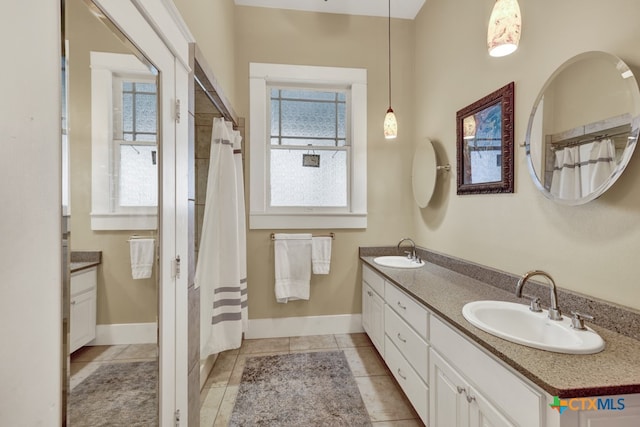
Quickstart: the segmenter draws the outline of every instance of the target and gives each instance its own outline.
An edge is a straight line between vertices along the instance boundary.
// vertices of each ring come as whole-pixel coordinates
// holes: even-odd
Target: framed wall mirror
[[[456,118],[457,128],[457,195],[471,194],[512,193],[514,189],[513,174],[514,104],[514,83],[512,82],[457,112]]]
[[[580,205],[595,199],[604,193],[620,176],[628,163],[636,145],[640,124],[640,93],[637,82],[632,71],[621,59],[608,53],[594,51],[580,54],[566,61],[551,75],[540,92],[530,116],[525,145],[531,177],[539,190],[548,198],[558,203],[568,205]]]

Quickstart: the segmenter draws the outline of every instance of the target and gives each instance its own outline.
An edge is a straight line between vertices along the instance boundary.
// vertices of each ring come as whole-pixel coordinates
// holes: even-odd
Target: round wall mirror
[[[580,205],[595,199],[604,193],[618,178],[626,167],[637,143],[640,121],[640,92],[634,74],[622,60],[611,54],[593,51],[580,54],[570,59],[557,69],[545,84],[536,101],[529,120],[525,144],[530,173],[537,187],[548,198],[565,205]]]
[[[421,208],[425,208],[428,204],[433,194],[435,186],[437,174],[437,164],[435,151],[430,139],[426,139],[419,141],[416,147],[413,159],[412,174],[412,183],[414,198],[417,204]]]

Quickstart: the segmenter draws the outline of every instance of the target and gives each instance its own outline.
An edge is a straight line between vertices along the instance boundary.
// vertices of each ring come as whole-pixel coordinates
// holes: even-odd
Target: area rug
[[[158,372],[158,365],[156,361],[142,362],[112,363],[103,365],[74,388],[70,394],[68,401],[68,425],[75,427],[126,426],[146,427],[157,426],[158,422],[157,414],[158,410],[157,396]]]
[[[230,420],[229,426],[370,426],[371,422],[354,378],[343,351],[303,353],[248,358],[242,375],[234,408]]]

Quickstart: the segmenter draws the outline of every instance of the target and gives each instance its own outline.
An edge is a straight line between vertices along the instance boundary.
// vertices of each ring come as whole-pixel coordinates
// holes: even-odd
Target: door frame
[[[189,52],[188,45],[194,41],[172,2],[164,1],[130,0],[126,1],[92,0],[107,18],[123,32],[158,69],[160,94],[159,118],[161,139],[158,206],[159,260],[158,324],[159,376],[158,397],[160,426],[175,426],[179,421],[188,420],[188,293],[187,270],[188,262],[188,118],[186,112],[190,69],[188,65]]]

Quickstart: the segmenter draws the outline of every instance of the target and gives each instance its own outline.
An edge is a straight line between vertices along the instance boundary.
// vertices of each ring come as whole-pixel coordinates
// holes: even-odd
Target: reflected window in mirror
[[[111,173],[118,185],[114,186],[115,196],[115,211],[120,211],[130,207],[156,207],[158,198],[157,135],[157,96],[156,83],[152,80],[145,80],[117,77],[114,81],[113,110],[114,136],[112,149],[114,154],[114,161]]]
[[[457,194],[513,193],[513,160],[514,82],[505,86],[457,112]]]
[[[158,181],[158,97],[156,72],[133,55],[91,51],[92,161],[92,230],[140,230],[157,228]]]

